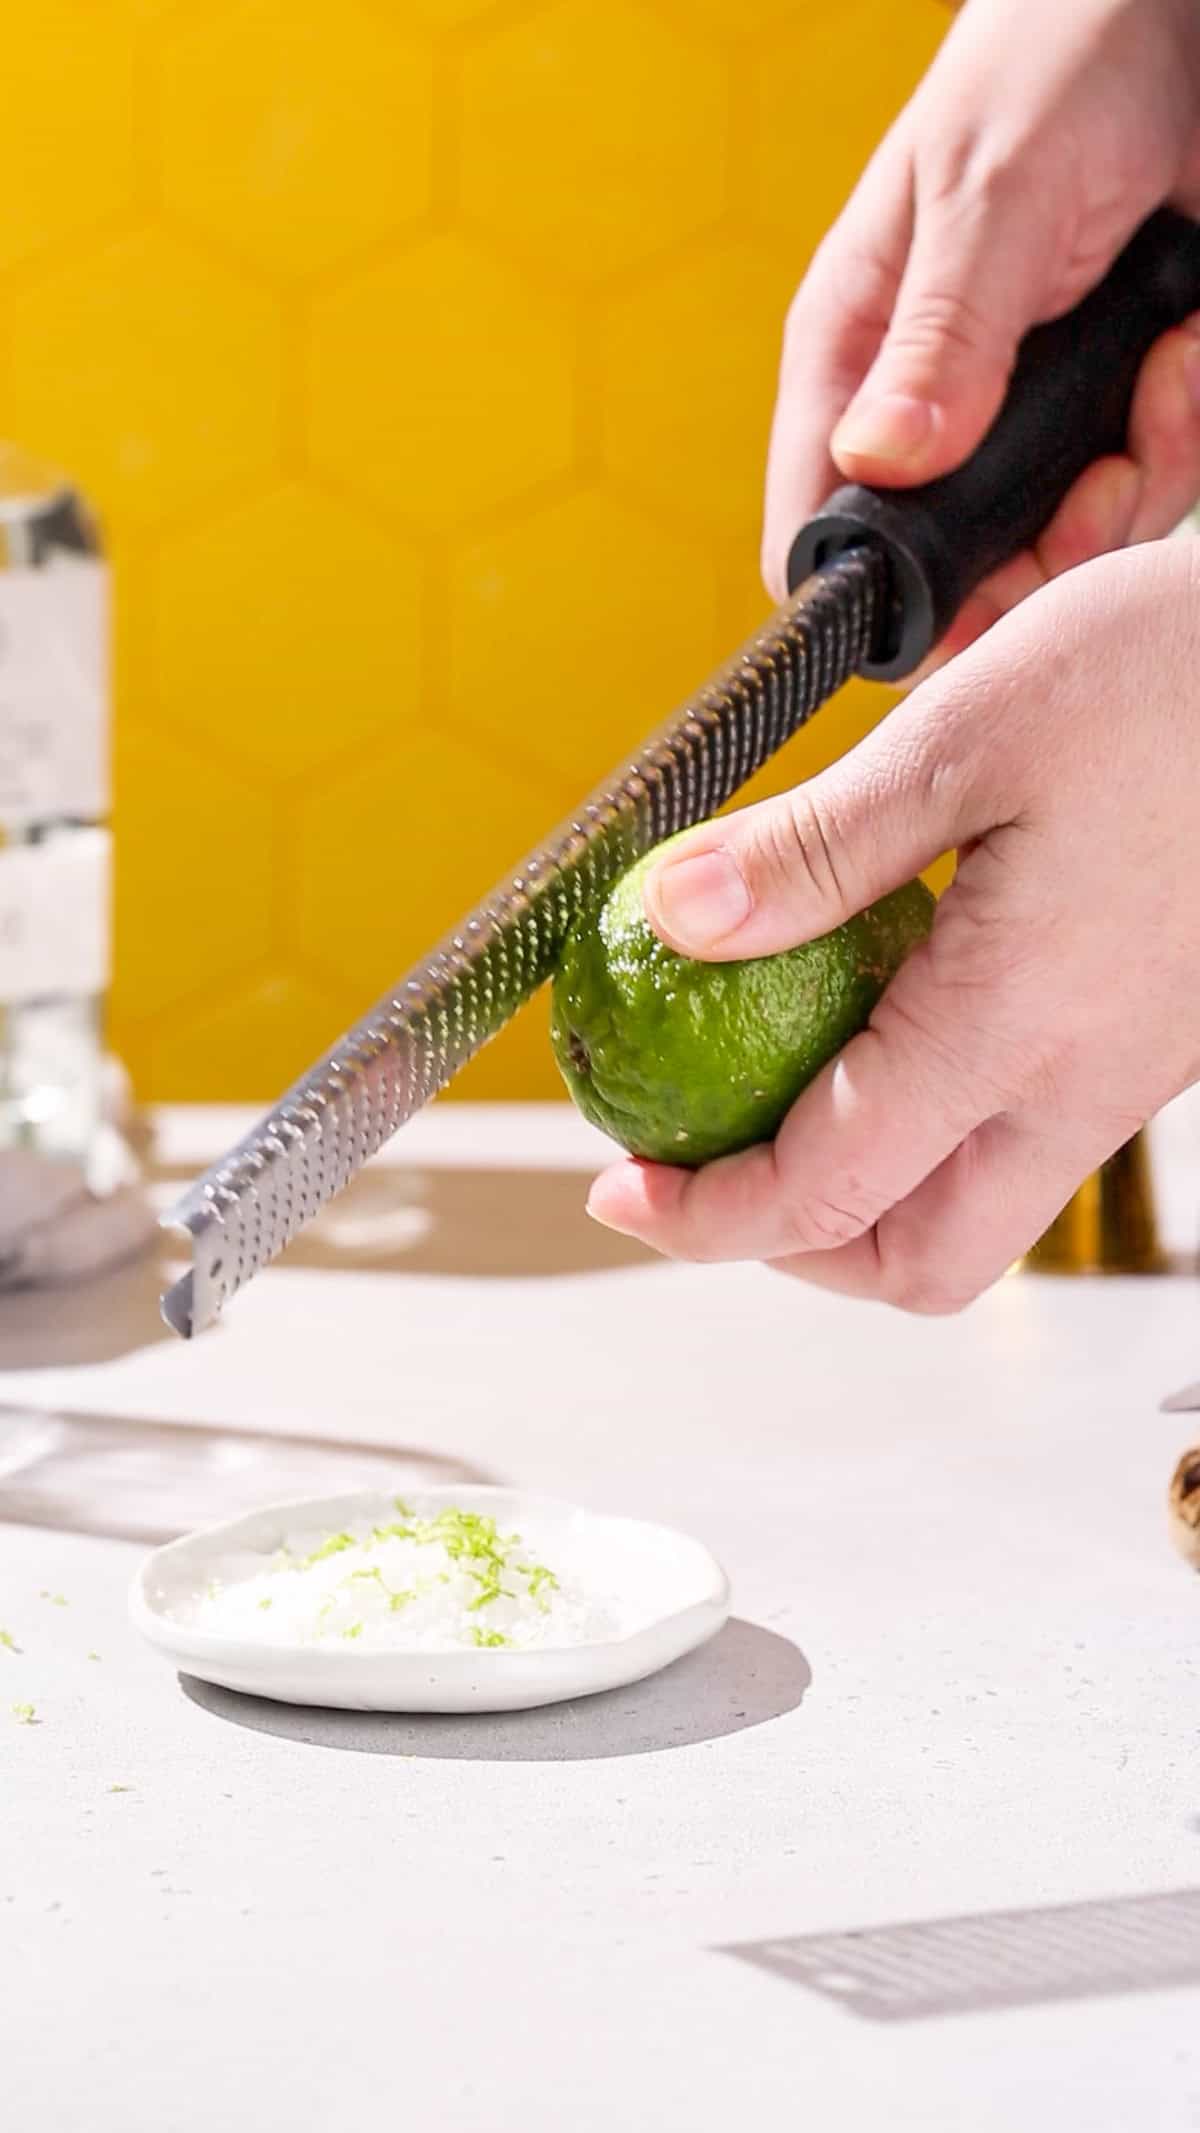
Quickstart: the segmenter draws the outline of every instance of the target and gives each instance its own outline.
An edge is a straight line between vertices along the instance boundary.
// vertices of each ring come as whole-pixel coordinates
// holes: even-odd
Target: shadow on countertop
[[[899,2022],[1200,1985],[1200,1889],[1190,1889],[897,1924],[729,1945],[713,1951],[733,1956],[785,1982],[820,1995],[858,2017],[879,2022]]]
[[[330,1272],[511,1279],[590,1275],[665,1264],[656,1253],[589,1220],[584,1211],[588,1175],[578,1170],[382,1168],[361,1172],[280,1257],[279,1267]],[[160,1319],[159,1298],[181,1271],[179,1244],[164,1237],[147,1254],[84,1283],[13,1291],[0,1297],[0,1373],[47,1367],[72,1367],[108,1361],[172,1338]],[[183,1189],[192,1182],[192,1171],[150,1165],[149,1182],[162,1198],[165,1185]],[[220,1322],[203,1337],[220,1335]]]
[[[364,1713],[296,1707],[247,1696],[180,1675],[181,1688],[194,1704],[228,1722],[302,1744],[378,1755],[487,1762],[539,1763],[628,1757],[718,1740],[798,1709],[813,1677],[803,1653],[785,1637],[736,1617],[710,1643],[642,1682],[591,1697],[522,1712],[465,1715]]]
[[[158,1299],[174,1275],[165,1248],[156,1246],[141,1256],[88,1280],[68,1285],[15,1289],[0,1296],[0,1374],[50,1367],[71,1368],[111,1361],[171,1338],[161,1319]]]
[[[341,1272],[368,1271],[488,1278],[576,1275],[663,1264],[659,1256],[633,1240],[599,1226],[584,1213],[590,1174],[584,1170],[507,1167],[453,1168],[382,1165],[361,1170],[281,1254],[280,1266]],[[181,1193],[193,1180],[193,1172],[160,1165],[149,1172],[152,1185],[175,1184]]]
[[[410,1443],[386,1445],[82,1412],[64,1413],[0,1405],[0,1524],[12,1523],[158,1546],[194,1529],[243,1515],[276,1498],[334,1494],[363,1488],[403,1492],[441,1485],[462,1486],[494,1485],[498,1476],[448,1452]]]

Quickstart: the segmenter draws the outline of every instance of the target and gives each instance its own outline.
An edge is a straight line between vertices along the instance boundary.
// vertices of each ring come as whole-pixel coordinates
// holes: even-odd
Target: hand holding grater
[[[549,978],[565,935],[634,859],[667,837],[712,815],[854,674],[893,681],[910,673],[943,635],[966,598],[989,573],[1036,538],[1076,479],[1094,459],[1122,449],[1138,369],[1154,340],[1200,307],[1200,226],[1164,208],[1142,225],[1103,280],[1072,312],[1029,333],[1022,345],[1004,407],[976,453],[957,471],[914,489],[881,491],[843,486],[798,534],[789,558],[789,600],[729,662],[315,1065],[245,1139],[200,1179],[165,1220],[189,1233],[193,1265],[162,1299],[166,1323],[186,1337],[212,1324],[225,1301],[276,1254],[395,1132],[441,1089]]]

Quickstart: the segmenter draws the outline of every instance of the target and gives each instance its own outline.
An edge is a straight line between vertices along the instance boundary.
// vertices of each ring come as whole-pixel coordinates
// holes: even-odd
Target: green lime
[[[553,987],[552,1043],[566,1085],[583,1115],[637,1156],[692,1167],[773,1137],[795,1097],[864,1024],[898,966],[930,929],[935,899],[918,879],[887,895],[835,931],[785,952],[752,960],[709,964],[682,958],[660,941],[643,914],[642,889],[647,870],[669,843],[640,860],[618,881],[597,913],[575,927],[564,945]]]

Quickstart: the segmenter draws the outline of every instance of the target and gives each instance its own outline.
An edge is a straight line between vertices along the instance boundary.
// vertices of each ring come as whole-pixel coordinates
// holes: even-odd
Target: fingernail
[[[901,466],[919,459],[930,442],[934,424],[933,411],[927,402],[906,394],[888,393],[853,404],[835,430],[832,446],[835,457],[852,456]]]
[[[725,939],[749,917],[753,901],[740,870],[728,854],[719,850],[663,863],[652,874],[647,884],[648,917],[685,953],[702,954]]]

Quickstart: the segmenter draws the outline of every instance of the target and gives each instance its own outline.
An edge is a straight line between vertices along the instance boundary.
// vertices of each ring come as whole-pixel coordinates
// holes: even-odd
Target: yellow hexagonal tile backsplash
[[[56,241],[87,242],[107,217],[131,207],[135,186],[134,41],[128,21],[95,7],[92,0],[37,0],[36,8],[24,10],[25,19],[5,20],[3,70],[6,183],[0,190],[0,268],[26,260]]]
[[[8,426],[11,435],[82,482],[116,532],[178,522],[217,502],[232,484],[269,480],[278,452],[284,350],[281,310],[267,291],[166,228],[139,230],[85,247],[15,288],[8,306]]]
[[[424,620],[422,559],[416,551],[354,504],[318,489],[310,480],[263,487],[238,506],[166,535],[155,551],[145,591],[145,629],[159,703],[170,706],[170,719],[215,756],[249,764],[274,789],[301,780],[420,710]]]
[[[670,520],[756,548],[763,486],[763,467],[778,357],[781,319],[796,276],[790,259],[747,233],[722,236],[665,265],[659,275],[615,296],[598,328],[599,384],[604,459],[607,470]]]
[[[510,743],[514,705],[520,705],[520,749],[559,777],[566,806],[581,796],[585,781],[631,753],[644,737],[716,665],[721,650],[715,632],[716,583],[712,557],[702,541],[657,525],[607,486],[598,484],[541,509],[532,509],[475,542],[458,543],[452,565],[448,666],[449,704],[459,734],[490,735],[501,756]]]
[[[0,429],[77,477],[106,521],[117,571],[117,953],[112,1032],[146,1097],[273,1097],[735,644],[766,605],[755,576],[762,469],[782,315],[793,284],[869,149],[926,65],[946,20],[932,0],[324,0],[39,0],[4,24],[8,185],[0,202]],[[463,1093],[513,1097],[557,1090],[539,1002],[460,1081]],[[854,742],[887,700],[857,685],[814,721],[757,787],[793,781]]]
[[[450,735],[408,733],[358,767],[345,766],[298,796],[296,820],[305,862],[295,883],[295,916],[307,965],[328,985],[346,991],[347,1007],[365,1012],[395,979],[463,915],[465,879],[487,886],[503,875],[514,854],[533,843],[547,822],[552,792],[537,776],[525,776]]]
[[[432,172],[432,47],[429,40],[399,36],[348,0],[339,7],[334,36],[326,0],[290,0],[283,21],[277,0],[240,0],[233,6],[212,5],[162,41],[157,92],[164,202],[169,211],[273,271],[292,274],[320,269],[420,218],[428,210]]]
[[[626,0],[552,0],[550,4],[481,38],[463,59],[462,200],[464,211],[502,246],[518,246],[575,276],[594,279],[654,254],[718,220],[727,196],[729,72],[722,55],[701,37],[688,36]]]
[[[543,290],[500,256],[456,234],[438,234],[376,268],[341,279],[313,302],[305,395],[313,462],[347,490],[364,494],[400,523],[432,532],[463,524],[498,504],[518,501],[543,481],[569,473],[574,455],[574,385],[571,323]]]

